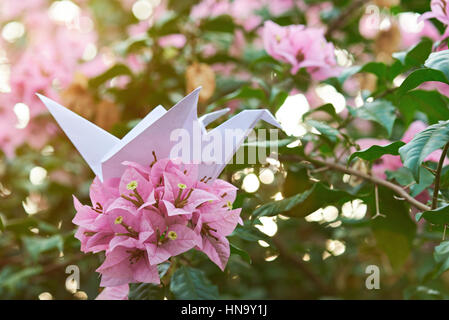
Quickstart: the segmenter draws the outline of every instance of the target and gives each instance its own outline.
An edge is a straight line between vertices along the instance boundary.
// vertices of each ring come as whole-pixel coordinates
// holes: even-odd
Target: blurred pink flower
[[[324,23],[322,22],[321,17],[321,16],[323,12],[332,10],[333,6],[332,2],[324,2],[314,5],[310,5],[305,8],[304,10],[304,6],[302,10],[305,11],[306,16],[307,26],[312,27],[326,27]],[[298,6],[300,6],[299,3]]]
[[[287,11],[292,9],[295,5],[295,0],[278,0],[274,1],[267,1],[268,3],[268,8],[271,14],[275,16],[281,15],[282,14]]]
[[[150,27],[150,23],[149,20],[143,20],[138,23],[134,24],[129,27],[128,28],[128,34],[132,37],[134,37],[143,36],[147,31]]]
[[[409,22],[405,23],[403,19],[399,18],[399,25],[402,37],[401,42],[401,48],[405,50],[417,44],[423,37],[427,37],[435,41],[436,41],[442,38],[438,30],[430,21],[426,20],[422,21],[423,22],[418,22],[418,18],[415,14],[414,18],[416,21],[412,24],[417,27],[410,28]]]
[[[164,36],[160,38],[159,38],[158,42],[161,47],[169,47],[171,46],[177,48],[183,48],[186,43],[186,37],[182,34],[172,34],[170,35]]]
[[[236,23],[243,26],[246,31],[250,31],[254,29],[259,26],[262,21],[262,17],[257,14],[257,10],[260,10],[263,6],[263,2],[259,0],[234,0],[231,5],[229,14],[235,19]]]
[[[14,0],[2,0],[0,3],[0,8],[1,16],[4,20],[8,20],[13,19],[20,15],[27,10],[34,10],[40,8],[44,3],[45,5],[46,0],[31,0],[23,1],[25,0],[20,1]]]
[[[19,48],[14,44],[5,43],[4,47],[11,69],[9,83],[12,92],[0,96],[0,108],[3,115],[0,133],[0,148],[10,157],[14,156],[14,151],[17,147],[26,142],[32,147],[39,148],[43,146],[51,135],[57,132],[53,124],[37,123],[36,117],[47,111],[34,93],[41,93],[54,99],[58,99],[59,91],[69,85],[73,80],[75,73],[84,70],[92,77],[101,68],[94,68],[94,63],[90,64],[90,68],[82,68],[82,60],[86,47],[96,43],[96,34],[68,24],[62,24],[49,19],[48,8],[51,2],[34,0],[24,1],[16,1],[4,0],[0,5],[3,10],[0,19],[5,20],[13,18],[22,22],[26,30],[24,46]],[[25,104],[29,112],[29,120],[24,126],[17,128],[17,120],[13,111],[14,106],[19,103]],[[85,11],[80,11],[80,18],[89,18]]]
[[[369,39],[375,39],[379,31],[380,19],[378,15],[374,14],[365,14],[360,18],[359,23],[359,32],[364,38]]]
[[[243,31],[239,29],[234,32],[234,40],[229,50],[230,55],[236,57],[241,57],[243,54],[246,45],[246,41],[244,32]]]
[[[303,25],[292,25],[284,27],[278,25],[271,21],[266,21],[264,27],[264,32],[263,36],[265,49],[269,55],[278,60],[292,65],[291,73],[295,74],[302,68],[306,68],[314,80],[323,80],[339,74],[341,70],[337,65],[334,53],[334,47],[332,43],[328,43],[324,37],[324,30],[315,28],[308,28]]]
[[[190,15],[193,19],[197,19],[212,18],[229,13],[231,4],[228,0],[203,0],[192,8]]]

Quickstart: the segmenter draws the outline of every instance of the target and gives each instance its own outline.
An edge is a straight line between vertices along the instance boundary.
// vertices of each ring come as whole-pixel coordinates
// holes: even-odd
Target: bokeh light
[[[304,135],[307,131],[302,122],[302,117],[305,113],[309,111],[310,107],[308,102],[306,98],[303,94],[298,94],[287,97],[283,104],[278,110],[275,115],[277,119],[281,125],[283,130],[289,135],[291,135],[299,137]]]
[[[253,193],[257,191],[259,189],[260,185],[260,183],[258,177],[253,173],[246,175],[244,179],[243,178],[242,189],[249,193]]]

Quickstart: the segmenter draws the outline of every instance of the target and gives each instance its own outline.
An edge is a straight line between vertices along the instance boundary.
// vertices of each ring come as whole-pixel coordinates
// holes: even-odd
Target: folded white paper
[[[279,128],[279,124],[270,112],[266,109],[252,110],[245,110],[208,132],[206,126],[228,112],[227,108],[204,115],[198,119],[197,114],[197,107],[199,92],[201,88],[197,88],[174,106],[167,111],[161,106],[156,107],[127,134],[121,140],[87,120],[45,96],[37,94],[63,130],[101,181],[107,179],[121,176],[125,167],[121,164],[125,161],[132,161],[143,165],[147,165],[152,162],[152,152],[154,151],[159,159],[171,157],[173,151],[179,144],[179,139],[176,139],[176,133],[187,133],[187,138],[181,142],[191,151],[187,160],[201,163],[199,175],[216,178],[221,172],[259,120],[263,120]],[[196,157],[195,149],[210,148],[212,143],[214,158],[213,163],[206,164]],[[227,133],[232,131],[234,135],[232,141],[225,138]]]

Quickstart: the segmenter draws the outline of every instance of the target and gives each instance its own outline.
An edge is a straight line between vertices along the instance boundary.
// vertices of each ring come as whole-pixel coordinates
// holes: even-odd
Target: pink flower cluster
[[[105,251],[105,262],[96,270],[102,275],[101,286],[109,289],[98,298],[105,298],[120,295],[129,283],[160,283],[157,265],[166,261],[171,257],[176,256],[194,248],[205,253],[223,271],[230,255],[230,248],[227,238],[241,221],[240,214],[241,209],[231,209],[236,196],[236,187],[220,179],[212,180],[208,176],[198,180],[198,166],[193,164],[184,164],[177,160],[164,159],[159,161],[155,159],[151,166],[145,167],[135,163],[125,162],[126,169],[121,177],[102,182],[96,177],[90,189],[91,206],[82,204],[74,197],[74,202],[77,213],[72,222],[79,226],[75,237],[81,241],[81,249],[84,253]]]
[[[280,26],[271,21],[267,21],[264,26],[263,37],[264,45],[265,49],[269,55],[278,60],[292,65],[291,73],[296,74],[300,69],[305,68],[314,80],[323,80],[337,75],[341,72],[341,68],[337,64],[333,44],[326,41],[323,29],[308,27],[301,25]]]
[[[97,40],[96,32],[85,27],[81,22],[79,26],[62,23],[52,20],[49,14],[50,1],[44,0],[30,0],[26,1],[2,0],[0,4],[0,28],[12,20],[22,23],[25,33],[22,40],[15,43],[9,43],[0,39],[1,50],[5,55],[6,63],[10,68],[10,75],[8,83],[10,88],[9,92],[0,94],[0,148],[9,157],[13,157],[16,148],[25,142],[36,148],[42,147],[50,136],[56,132],[53,126],[42,126],[42,123],[36,123],[35,119],[46,110],[34,93],[38,92],[56,100],[59,95],[60,89],[66,88],[72,82],[76,72],[80,72],[88,76],[93,76],[103,71],[96,68],[101,61],[97,60],[86,63],[82,61],[83,54],[87,46],[95,44]],[[17,118],[13,107],[18,103],[26,104],[30,121],[25,126],[17,127]],[[88,9],[80,11],[79,16],[80,21],[90,20]]]
[[[203,0],[192,8],[190,15],[194,20],[216,17],[222,15],[230,15],[236,23],[240,25],[247,31],[253,30],[259,26],[263,20],[263,17],[258,13],[266,7],[271,15],[278,16],[292,9],[296,6],[303,6],[303,0],[233,0]]]

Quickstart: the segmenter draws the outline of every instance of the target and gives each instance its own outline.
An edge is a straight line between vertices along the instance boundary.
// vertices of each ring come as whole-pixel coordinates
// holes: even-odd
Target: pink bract
[[[263,34],[264,46],[267,53],[277,60],[290,64],[292,66],[291,73],[295,74],[304,67],[314,80],[323,80],[338,75],[342,69],[337,64],[334,52],[334,47],[332,43],[327,42],[324,36],[324,29],[308,27],[301,25],[280,26],[270,20],[264,23],[264,30]]]
[[[198,165],[184,164],[177,160],[161,159],[144,166],[129,162],[122,163],[127,167],[121,177],[108,180],[102,183],[97,177],[93,182],[90,189],[91,205],[83,205],[74,196],[74,204],[77,212],[72,222],[79,227],[75,237],[81,241],[81,251],[97,253],[104,250],[105,260],[97,270],[102,275],[101,286],[106,287],[97,299],[121,299],[126,298],[129,283],[160,283],[157,265],[165,262],[171,258],[195,248],[205,253],[223,271],[230,255],[230,248],[227,238],[241,221],[239,209],[233,209],[232,204],[236,197],[237,188],[221,179],[212,180],[207,177],[198,177]]]

